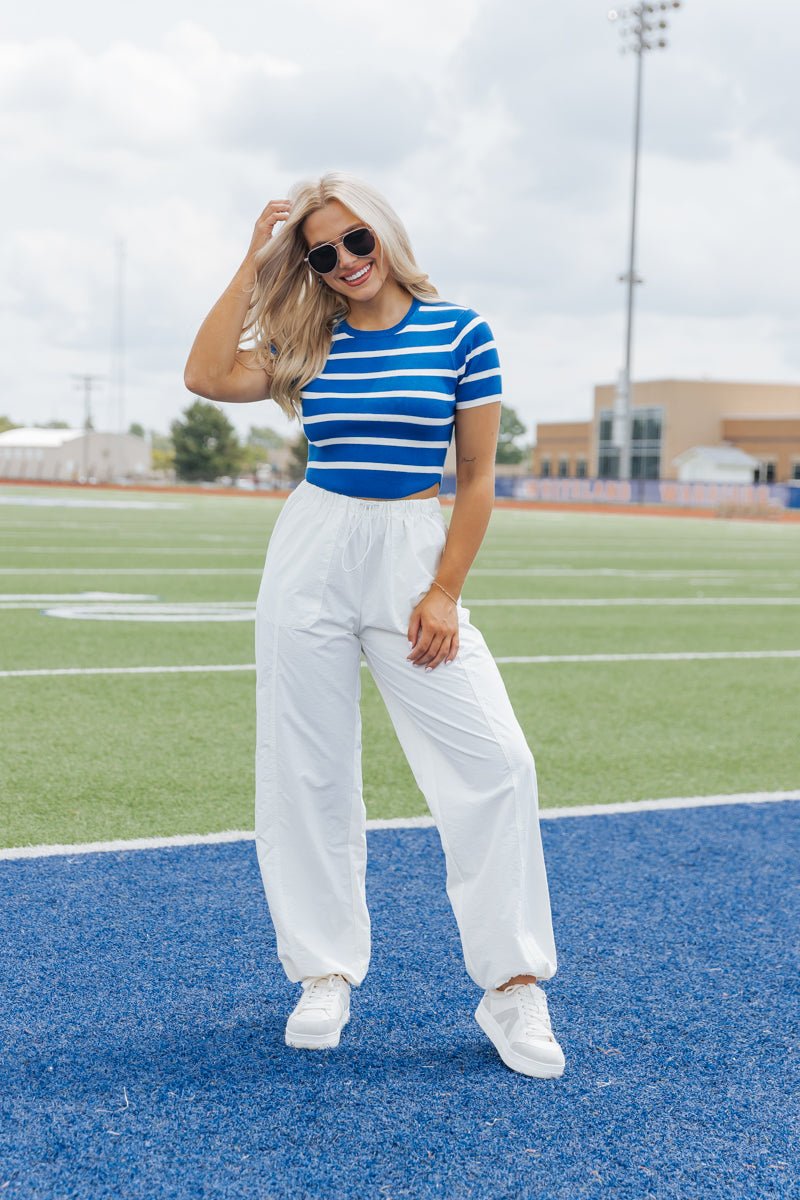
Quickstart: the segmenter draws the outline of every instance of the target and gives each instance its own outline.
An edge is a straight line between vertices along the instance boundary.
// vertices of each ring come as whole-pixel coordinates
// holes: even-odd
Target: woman
[[[360,660],[363,651],[408,760],[438,826],[447,861],[447,891],[458,923],[467,972],[485,992],[474,1015],[508,1067],[526,1075],[551,1078],[563,1073],[564,1056],[552,1033],[544,991],[536,984],[557,969],[539,824],[534,762],[489,649],[460,601],[461,588],[486,532],[492,509],[501,388],[497,351],[488,324],[470,308],[444,301],[417,265],[405,229],[388,202],[369,185],[345,173],[329,173],[266,205],[238,271],[199,329],[184,372],[188,389],[215,401],[252,402],[272,398],[290,418],[301,419],[310,445],[306,475],[284,504],[270,538],[256,612],[257,701],[256,832],[258,858],[282,966],[303,991],[286,1025],[285,1043],[296,1048],[334,1048],[350,1015],[350,987],[362,983],[370,957],[370,925],[365,896],[366,840],[361,771]],[[449,529],[437,498],[446,451],[454,432],[457,455],[457,490]]]

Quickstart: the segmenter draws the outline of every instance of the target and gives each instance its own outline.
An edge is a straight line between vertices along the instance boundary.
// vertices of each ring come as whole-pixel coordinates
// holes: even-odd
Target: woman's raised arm
[[[288,199],[269,202],[257,221],[248,251],[233,278],[204,320],[193,343],[184,372],[184,380],[187,390],[211,400],[233,402],[251,402],[267,399],[272,377],[267,369],[253,364],[254,352],[237,349],[256,280],[255,255],[273,234],[274,226],[287,218],[290,206]]]

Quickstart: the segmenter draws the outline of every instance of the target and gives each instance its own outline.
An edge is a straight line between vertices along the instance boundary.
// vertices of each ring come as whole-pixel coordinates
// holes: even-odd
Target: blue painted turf
[[[370,974],[353,996],[353,1017],[336,1052],[295,1052],[283,1046],[283,1022],[297,995],[277,963],[252,843],[6,862],[0,872],[3,917],[0,1195],[5,1198],[321,1198],[510,1198],[787,1197],[799,1195],[796,1150],[790,1143],[793,1047],[797,1030],[791,958],[798,805],[787,803],[603,816],[543,823],[560,965],[547,987],[554,1027],[565,1049],[568,1070],[560,1081],[531,1081],[507,1071],[471,1016],[480,994],[464,972],[455,927],[443,889],[443,863],[435,830],[370,833],[369,891],[374,949]]]

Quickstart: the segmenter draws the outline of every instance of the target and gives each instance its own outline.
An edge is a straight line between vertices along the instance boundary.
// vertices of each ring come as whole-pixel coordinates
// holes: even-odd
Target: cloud
[[[0,43],[0,137],[13,185],[3,193],[0,242],[6,406],[29,420],[61,415],[72,371],[107,373],[113,338],[114,242],[126,239],[125,315],[129,417],[163,428],[189,399],[182,386],[183,363],[200,322],[236,270],[262,208],[296,181],[337,167],[360,172],[391,199],[409,229],[419,262],[447,297],[487,313],[500,343],[509,399],[530,424],[545,413],[579,417],[588,413],[593,382],[613,379],[621,357],[624,295],[617,278],[627,265],[634,59],[621,57],[602,4],[593,11],[580,0],[545,7],[512,0],[407,0],[400,11],[365,0],[301,0],[265,17],[262,5],[242,0],[235,25],[217,7],[142,0],[135,10],[100,9],[92,20],[43,0],[34,28],[21,8],[14,15],[18,40]],[[638,266],[646,281],[637,291],[635,364],[640,373],[788,378],[798,370],[791,262],[798,256],[799,129],[789,108],[799,39],[788,0],[773,0],[769,21],[742,0],[708,0],[675,12],[668,51],[646,57]],[[276,407],[225,409],[240,427],[267,419],[286,429]]]

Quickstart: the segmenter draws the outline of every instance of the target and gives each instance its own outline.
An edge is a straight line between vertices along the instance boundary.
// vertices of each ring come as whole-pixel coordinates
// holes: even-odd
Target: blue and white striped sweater
[[[490,327],[473,309],[443,301],[414,301],[399,324],[381,331],[360,331],[341,320],[335,328],[330,354],[321,374],[308,383],[301,392],[303,427],[310,444],[306,480],[322,488],[343,494],[391,499],[413,494],[441,482],[444,461],[453,433],[455,411],[502,400],[499,357]]]

